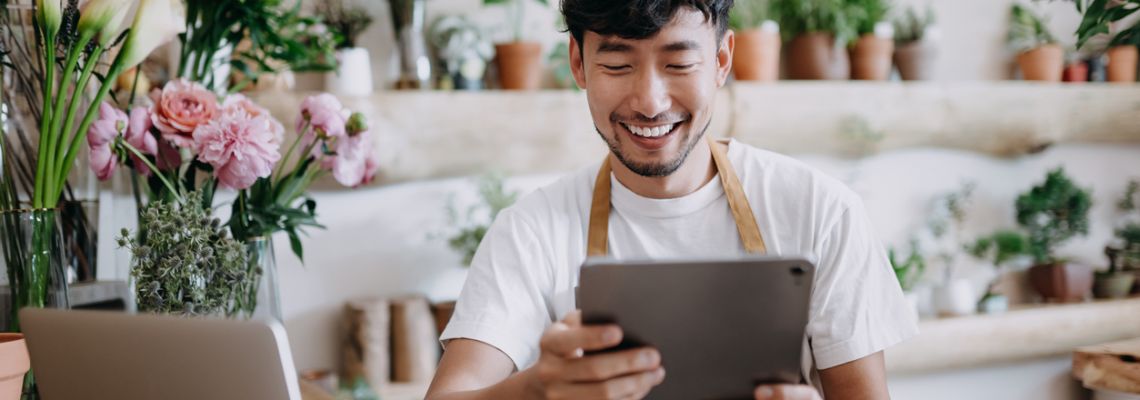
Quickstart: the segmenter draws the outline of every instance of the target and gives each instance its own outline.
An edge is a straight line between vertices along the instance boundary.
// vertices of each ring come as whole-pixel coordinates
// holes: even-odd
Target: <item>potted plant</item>
[[[917,240],[912,240],[910,244],[910,254],[904,259],[900,259],[896,257],[897,253],[893,247],[889,249],[888,254],[890,263],[908,304],[917,317],[919,312],[917,295],[914,291],[916,285],[922,278],[926,268],[926,262],[921,253],[921,249]]]
[[[735,32],[735,50],[733,56],[733,72],[736,80],[770,82],[779,80],[779,71],[781,44],[780,31],[771,0],[743,0],[735,4],[730,15],[729,24]]]
[[[906,81],[921,80],[930,80],[934,78],[936,59],[938,54],[937,41],[939,34],[935,26],[935,17],[932,8],[928,7],[921,17],[915,8],[910,6],[902,16],[896,19],[894,25],[895,41],[894,62],[899,72],[901,79]]]
[[[1118,264],[1122,271],[1131,274],[1133,278],[1132,292],[1140,292],[1140,276],[1140,200],[1138,196],[1140,192],[1140,181],[1132,180],[1128,184],[1124,194],[1117,204],[1117,209],[1120,213],[1121,222],[1115,231],[1116,241],[1106,248],[1106,254],[1110,260],[1110,268]],[[1116,284],[1124,286],[1123,282]],[[1125,278],[1119,278],[1122,282]]]
[[[534,90],[539,88],[541,83],[543,53],[539,42],[523,40],[522,31],[527,0],[483,0],[484,5],[506,5],[513,39],[509,42],[495,44],[495,49],[500,80],[502,88],[508,90]],[[533,0],[545,6],[549,5],[547,0]]]
[[[1030,283],[1048,301],[1074,302],[1084,300],[1093,286],[1093,274],[1090,267],[1066,261],[1055,256],[1056,247],[1078,235],[1088,235],[1088,213],[1092,203],[1089,192],[1076,186],[1065,173],[1063,169],[1059,168],[1048,173],[1046,181],[1017,197],[1016,204],[1017,221],[1028,237],[1030,254],[1035,264],[1029,271]]]
[[[444,67],[446,81],[450,82],[452,88],[463,90],[479,90],[483,88],[483,81],[488,62],[493,55],[494,50],[479,27],[463,16],[446,16],[438,19],[433,23],[430,32],[430,39],[433,46],[437,49],[440,60]]]
[[[780,17],[779,23],[783,37],[789,40],[787,54],[787,77],[791,79],[822,79],[837,80],[848,79],[850,72],[849,58],[845,48],[850,40],[855,37],[855,28],[847,14],[846,2],[842,0],[775,0],[773,4],[774,13]]]
[[[1140,7],[1140,0],[1119,0],[1113,1],[1073,0],[1083,17],[1076,33],[1078,37],[1077,46],[1082,48],[1094,37],[1116,31],[1107,44],[1108,63],[1107,68],[1107,81],[1119,83],[1132,83],[1136,81],[1138,53],[1137,46],[1140,46],[1140,24],[1136,24],[1135,18],[1129,19]],[[1126,19],[1128,25],[1119,25]]]
[[[337,94],[363,96],[372,93],[372,73],[368,49],[357,46],[360,34],[374,21],[365,8],[355,4],[346,4],[346,0],[326,0],[318,3],[316,11],[328,28],[332,30],[336,38],[336,49],[337,68],[334,72],[326,73],[325,84],[327,90]]]
[[[995,276],[988,284],[984,295],[978,303],[978,311],[985,313],[1000,313],[1008,309],[1009,301],[1006,295],[998,292],[996,288],[1009,265],[1013,260],[1027,256],[1029,252],[1029,244],[1027,236],[1015,231],[1003,230],[978,239],[968,247],[968,252],[976,258],[989,260],[994,268]]]
[[[506,190],[501,175],[492,173],[481,177],[478,182],[478,188],[479,202],[469,207],[461,213],[453,198],[449,202],[447,209],[449,222],[456,228],[454,233],[448,236],[448,246],[463,257],[463,266],[469,266],[484,236],[499,213],[514,203],[518,196],[517,192]]]
[[[1017,61],[1024,80],[1033,81],[1059,82],[1062,77],[1062,70],[1064,66],[1064,52],[1057,40],[1049,31],[1042,18],[1023,6],[1015,3],[1012,7],[1008,40],[1010,48],[1017,54]]]
[[[893,33],[893,26],[885,20],[890,8],[889,0],[848,0],[848,10],[855,25],[858,38],[850,48],[851,70],[851,78],[857,80],[870,80],[883,81],[887,80],[892,69],[892,55],[894,48]]]
[[[934,249],[933,258],[942,268],[943,278],[939,285],[934,288],[933,297],[934,308],[940,315],[947,316],[969,315],[977,311],[978,298],[974,284],[961,273],[962,262],[960,256],[964,247],[965,223],[971,201],[976,185],[972,183],[965,183],[959,188],[935,199],[930,217],[926,225],[926,234],[930,242],[930,247]]]

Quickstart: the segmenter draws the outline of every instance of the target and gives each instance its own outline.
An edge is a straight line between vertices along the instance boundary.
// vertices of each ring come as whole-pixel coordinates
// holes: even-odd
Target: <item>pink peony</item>
[[[98,119],[90,125],[86,139],[89,147],[89,165],[99,180],[107,180],[117,166],[118,161],[111,146],[117,137],[127,128],[128,122],[127,114],[104,101],[100,104]]]
[[[199,84],[182,79],[177,79],[167,83],[161,91],[152,95],[154,102],[151,112],[152,121],[165,138],[180,147],[189,147],[193,145],[192,135],[198,126],[208,123],[218,115],[218,107],[216,95]]]
[[[334,178],[341,184],[348,187],[356,187],[372,182],[378,168],[378,158],[375,152],[372,135],[367,131],[351,136],[347,136],[334,139],[330,146],[336,153],[324,156],[321,163],[323,168],[332,170]]]
[[[215,174],[222,186],[234,189],[247,189],[259,178],[270,176],[275,163],[280,159],[279,143],[271,129],[267,129],[270,124],[266,115],[254,116],[243,110],[230,110],[214,120],[199,126],[193,133],[194,150],[198,153],[198,160],[209,164],[215,168]]]
[[[345,126],[350,114],[343,106],[336,97],[330,94],[325,93],[319,95],[307,97],[302,102],[300,115],[296,123],[298,132],[302,132],[305,122],[309,123],[311,129],[303,132],[306,144],[311,143],[318,138],[325,138],[340,137],[345,135]]]
[[[155,136],[151,134],[152,122],[150,114],[147,108],[141,107],[137,107],[131,110],[129,117],[129,123],[124,138],[127,143],[144,154],[153,156],[158,154],[158,144]],[[133,154],[129,155],[133,161],[133,165],[142,176],[150,176],[151,172],[149,167]]]
[[[274,136],[278,143],[284,142],[284,128],[282,124],[274,118],[267,109],[258,105],[241,94],[233,94],[225,98],[222,104],[222,112],[225,113],[240,110],[244,111],[253,117],[259,117],[264,116],[268,122],[267,129],[274,133]]]

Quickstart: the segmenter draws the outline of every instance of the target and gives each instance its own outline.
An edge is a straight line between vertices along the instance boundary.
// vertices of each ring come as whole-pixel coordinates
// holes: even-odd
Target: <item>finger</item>
[[[764,385],[758,387],[754,392],[756,400],[819,400],[820,396],[814,387],[805,385]]]
[[[584,326],[572,327],[560,322],[553,325],[540,340],[540,347],[542,351],[557,355],[564,358],[579,357],[581,352],[606,349],[615,346],[621,342],[622,332],[620,328],[615,325]]]
[[[643,392],[647,392],[663,381],[665,374],[663,367],[656,370],[629,375],[601,382],[572,384],[555,387],[550,392],[550,397],[556,398],[575,399],[622,399],[631,397]]]
[[[660,366],[661,359],[660,354],[655,348],[637,348],[618,352],[599,354],[568,361],[563,367],[563,375],[568,381],[587,382],[600,381],[640,372],[653,371]]]
[[[582,326],[581,317],[581,310],[571,310],[562,320],[562,322],[571,327]]]

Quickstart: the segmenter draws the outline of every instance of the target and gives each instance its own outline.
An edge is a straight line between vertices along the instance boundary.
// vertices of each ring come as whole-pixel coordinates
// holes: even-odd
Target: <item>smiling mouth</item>
[[[618,123],[635,136],[652,139],[664,137],[674,132],[681,124],[680,122],[653,126],[637,126],[624,123]]]

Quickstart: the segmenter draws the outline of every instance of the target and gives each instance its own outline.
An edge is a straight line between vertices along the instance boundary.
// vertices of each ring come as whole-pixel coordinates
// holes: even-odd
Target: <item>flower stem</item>
[[[79,149],[80,143],[85,141],[89,127],[93,123],[99,107],[89,107],[76,133],[72,138],[70,145],[65,156],[59,165],[60,167],[58,175],[55,179],[56,185],[53,191],[57,200],[60,193],[55,193],[60,191],[67,178],[67,167],[73,163]],[[105,84],[101,86],[99,91],[91,104],[100,104],[109,92],[112,85],[109,83],[114,81],[123,70],[122,60],[124,59],[124,55],[130,52],[123,49],[116,58],[106,76]],[[55,204],[54,200],[51,205]]]
[[[275,175],[279,178],[294,151],[304,137],[306,132],[310,129],[310,123],[306,121],[302,128],[298,133],[298,137],[294,140],[285,154],[281,159],[281,163],[278,165],[278,169]]]
[[[49,30],[45,29],[44,44],[45,76],[43,91],[43,107],[40,124],[39,154],[37,160],[35,191],[33,198],[33,207],[42,209],[45,205],[45,200],[48,183],[48,155],[49,149],[45,139],[49,134],[50,122],[54,115],[51,96],[54,91],[55,47],[55,37]]]
[[[86,89],[86,82],[81,77],[79,85],[71,87],[70,83],[80,57],[94,33],[84,33],[77,42],[70,47],[61,79],[56,92],[54,109],[56,113],[51,120],[47,138],[49,151],[48,158],[49,172],[49,176],[55,176],[59,171],[55,170],[57,159],[64,157],[60,150],[60,145],[64,138],[70,131],[70,122],[66,124],[63,131],[61,131],[62,116],[66,115],[68,121],[73,120],[79,101]],[[72,100],[67,110],[63,108],[68,95],[68,89],[71,89]],[[93,64],[89,58],[88,65]]]
[[[167,188],[175,196],[180,204],[182,201],[182,197],[175,187],[148,158],[137,149],[125,141],[123,141],[121,136],[116,139],[117,144],[128,150],[150,169],[153,173]]]

